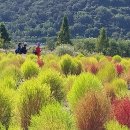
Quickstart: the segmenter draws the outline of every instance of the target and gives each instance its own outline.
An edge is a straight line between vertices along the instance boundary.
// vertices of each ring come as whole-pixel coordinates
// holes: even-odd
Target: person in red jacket
[[[37,43],[37,46],[35,50],[34,49],[34,54],[36,54],[39,58],[41,54],[41,50],[42,51],[40,47],[40,43]]]

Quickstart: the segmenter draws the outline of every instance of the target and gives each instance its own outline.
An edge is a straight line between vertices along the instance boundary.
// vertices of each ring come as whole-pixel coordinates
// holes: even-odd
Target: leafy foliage
[[[61,24],[61,20],[65,13],[66,14],[67,14],[71,32],[73,37],[79,36],[86,37],[97,37],[99,31],[101,27],[105,27],[107,29],[108,35],[113,37],[116,38],[120,37],[129,38],[130,36],[130,29],[129,31],[130,25],[130,19],[129,14],[130,8],[129,10],[130,2],[127,0],[123,0],[125,1],[119,0],[118,2],[114,0],[109,0],[105,1],[107,2],[94,0],[90,1],[86,1],[82,0],[80,1],[76,0],[72,0],[62,1],[64,0],[56,1],[52,0],[48,1],[44,0],[33,1],[25,0],[20,1],[14,0],[11,4],[10,0],[8,0],[5,2],[1,1],[0,16],[0,21],[1,21],[5,22],[13,37],[13,39],[31,41],[43,41],[42,37],[51,36],[55,36],[56,34],[59,30]]]
[[[113,103],[113,113],[116,119],[120,124],[125,125],[129,128],[130,128],[130,119],[129,121],[130,117],[129,119],[130,115],[129,112],[130,114],[129,110],[130,112],[130,99],[128,98],[123,98],[125,99],[115,100]]]
[[[51,93],[54,98],[55,99],[60,102],[62,101],[65,95],[64,94],[64,89],[63,80],[59,73],[53,70],[49,69],[49,70],[42,71],[39,75],[39,79],[42,85],[43,84],[48,84],[50,87]]]
[[[67,54],[73,56],[74,54],[74,50],[73,46],[69,45],[63,45],[65,44],[58,46],[57,46],[55,50],[56,54],[59,56],[61,56]]]
[[[127,130],[129,129],[125,126],[121,125],[116,121],[112,120],[112,121],[107,122],[106,126],[106,130]]]
[[[31,116],[39,113],[42,107],[48,103],[50,96],[50,88],[44,84],[42,85],[35,79],[31,79],[33,80],[29,80],[23,83],[20,87],[19,92],[20,98],[19,103],[19,107],[18,105],[19,110],[21,126],[24,129],[28,129],[29,124],[30,126]]]
[[[21,69],[21,70],[26,80],[27,79],[38,75],[39,70],[38,65],[34,62],[30,60],[27,60],[22,64]]]
[[[68,55],[64,55],[61,60],[61,64],[60,62],[62,71],[66,76],[69,74],[79,75],[82,71],[82,66],[80,62],[76,59],[72,59],[72,57]]]
[[[60,31],[58,35],[58,39],[57,37],[58,41],[57,43],[58,45],[67,44],[72,44],[70,40],[70,35],[68,21],[67,16],[64,16],[63,20]]]
[[[113,79],[112,85],[116,96],[119,97],[123,97],[127,96],[128,86],[127,88],[127,83],[122,79],[115,79],[114,81]]]
[[[74,121],[72,116],[63,108],[57,103],[53,103],[55,104],[50,104],[43,108],[43,109],[40,114],[40,116],[33,117],[31,125],[30,130],[37,130],[35,129],[42,130],[62,130],[60,129],[65,130],[75,130],[74,125]]]
[[[89,92],[90,91],[94,91],[92,90],[97,91],[101,91],[102,89],[102,85],[100,81],[99,81],[97,77],[89,73],[86,74],[84,73],[80,75],[76,78],[71,90],[70,91],[68,94],[68,100],[70,104],[72,107],[73,108],[74,108],[76,104],[77,104],[79,100],[85,96],[85,94]]]
[[[10,101],[11,96],[8,89],[4,88],[3,89],[1,85],[0,94],[0,120],[1,124],[6,128],[4,129],[8,129],[10,124],[12,112],[12,108],[11,99]]]
[[[110,109],[110,105],[109,101],[106,96],[105,94],[93,92],[89,92],[91,93],[87,93],[84,98],[82,98],[79,102],[76,107],[76,111],[77,125],[79,129],[80,130],[104,130],[104,125],[107,121],[109,119]]]

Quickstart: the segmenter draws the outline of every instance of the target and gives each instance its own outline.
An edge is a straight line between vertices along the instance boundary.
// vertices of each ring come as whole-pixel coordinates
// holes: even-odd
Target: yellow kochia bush
[[[21,126],[23,129],[27,129],[30,124],[31,116],[39,113],[42,107],[47,104],[50,98],[50,88],[45,84],[41,85],[39,81],[35,79],[31,79],[31,80],[26,81],[20,86],[19,90],[19,94],[20,98],[18,106],[19,110]]]
[[[64,55],[61,59],[60,63],[62,72],[67,76],[68,74],[72,74],[77,75],[81,73],[82,71],[82,66],[80,62],[76,59],[74,59],[70,56],[68,55]]]
[[[111,82],[116,76],[116,71],[114,65],[112,63],[108,63],[104,66],[103,67],[98,73],[97,76],[103,83],[107,82]]]
[[[21,70],[25,78],[26,79],[34,77],[38,75],[39,71],[39,69],[38,64],[30,60],[27,60],[22,64],[21,69]]]
[[[76,78],[71,90],[69,91],[71,92],[69,92],[67,97],[69,102],[72,107],[73,108],[74,108],[78,101],[83,97],[84,97],[84,95],[88,92],[93,90],[96,91],[101,91],[102,89],[102,85],[98,78],[95,76],[89,73],[83,73]]]
[[[126,81],[125,81],[122,79],[116,79],[112,81],[112,87],[116,96],[119,97],[123,97],[127,96],[128,91],[128,87]]]
[[[124,126],[118,123],[117,121],[112,120],[108,122],[107,122],[105,126],[106,130],[130,130],[126,127],[128,126]]]
[[[54,98],[55,99],[60,102],[61,100],[62,102],[62,98],[63,100],[65,94],[64,93],[64,89],[63,80],[60,74],[60,73],[57,72],[57,71],[50,69],[48,69],[44,71],[41,71],[38,77],[40,82],[42,83],[40,84],[45,84],[45,83],[49,85],[50,87],[51,93]]]
[[[1,89],[0,87],[0,123],[6,128],[4,129],[8,129],[10,124],[11,118],[12,114],[11,116],[12,110],[12,104],[10,98],[11,100],[11,97],[10,92],[11,94],[10,90],[5,88],[6,87],[2,88],[4,87],[0,85]]]
[[[64,109],[61,105],[57,103],[52,103],[54,104],[50,104],[43,108],[43,109],[40,114],[40,115],[35,117],[35,115],[32,119],[32,121],[31,125],[30,130],[76,130],[75,125],[74,119],[73,118],[71,114]]]
[[[22,79],[22,74],[19,68],[14,66],[15,65],[11,65],[6,67],[5,68],[2,72],[0,78],[1,84],[4,86],[11,88],[16,89],[20,83]]]

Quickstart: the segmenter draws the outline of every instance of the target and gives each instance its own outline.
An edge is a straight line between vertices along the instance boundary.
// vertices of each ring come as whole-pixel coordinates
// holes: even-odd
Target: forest
[[[81,37],[79,38],[86,37],[97,37],[99,34],[99,30],[104,26],[107,30],[108,36],[114,37],[116,39],[121,38],[126,39],[130,38],[130,10],[129,5],[130,7],[130,1],[128,0],[79,0],[42,0],[36,0],[38,1],[32,0],[0,0],[0,22],[4,22],[6,24],[7,28],[8,29],[13,40],[18,41],[19,41],[20,38],[22,41],[27,41],[34,42],[38,40],[39,41],[44,41],[48,36],[51,37],[55,37],[57,33],[59,30],[61,23],[61,19],[65,13],[68,17],[70,27],[71,37],[72,38]]]

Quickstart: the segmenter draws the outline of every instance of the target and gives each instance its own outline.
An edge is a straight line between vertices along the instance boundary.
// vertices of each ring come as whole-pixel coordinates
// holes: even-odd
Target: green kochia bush
[[[21,70],[26,80],[27,79],[38,75],[39,69],[38,65],[34,62],[30,60],[26,60],[21,67]]]
[[[121,125],[116,121],[110,121],[106,124],[105,128],[106,126],[106,130],[128,130],[127,126],[123,126]]]
[[[128,89],[126,81],[125,81],[122,79],[115,79],[114,81],[113,79],[112,85],[114,92],[117,97],[123,97],[127,96]]]
[[[50,88],[44,84],[42,85],[35,79],[31,79],[33,80],[29,80],[23,83],[24,84],[20,86],[19,91],[20,100],[19,103],[19,110],[21,126],[23,129],[27,130],[29,125],[30,125],[31,115],[33,115],[38,114],[42,107],[47,104],[48,101],[50,96]]]
[[[74,107],[75,107],[75,106],[79,100],[83,97],[84,97],[84,95],[88,92],[93,90],[96,91],[101,91],[102,89],[102,85],[100,81],[99,81],[97,77],[89,73],[85,74],[87,73],[84,73],[80,75],[76,78],[71,90],[70,91],[67,96],[68,98],[68,100],[71,106]]]
[[[60,63],[61,65],[62,72],[67,76],[69,74],[77,74],[77,75],[81,73],[82,69],[82,65],[81,64],[78,60],[74,59],[72,59],[72,57],[68,55],[64,55],[66,56],[63,56]]]
[[[0,81],[2,85],[10,88],[16,89],[20,83],[22,79],[22,74],[19,68],[18,68],[13,65],[11,65],[7,67],[2,71],[0,78]]]
[[[2,123],[0,123],[0,130],[5,130],[4,125],[3,127]]]
[[[121,62],[122,58],[118,55],[116,55],[113,57],[113,61],[116,62]]]
[[[66,55],[62,57],[61,61],[60,65],[61,63],[61,68],[63,72],[66,76],[70,73],[70,69],[72,61],[72,60],[71,56],[67,55]]]
[[[71,115],[63,108],[57,103],[53,103],[55,104],[50,104],[43,108],[43,109],[40,114],[40,116],[33,117],[32,120],[32,121],[31,125],[30,130],[77,130],[74,127],[74,121]]]
[[[41,84],[45,84],[45,83],[49,85],[50,87],[51,93],[54,98],[58,101],[61,102],[64,97],[65,96],[64,91],[63,79],[62,78],[58,72],[54,70],[48,69],[49,70],[42,71],[39,75],[39,79],[41,83]]]
[[[10,95],[10,91],[8,89],[4,88],[3,89],[1,85],[0,92],[0,121],[2,125],[7,129],[5,130],[8,130],[11,118],[11,114],[12,108],[10,97],[11,99]]]
[[[115,66],[110,63],[108,63],[98,72],[97,76],[103,83],[107,82],[111,82],[116,76],[116,72],[114,67]]]

